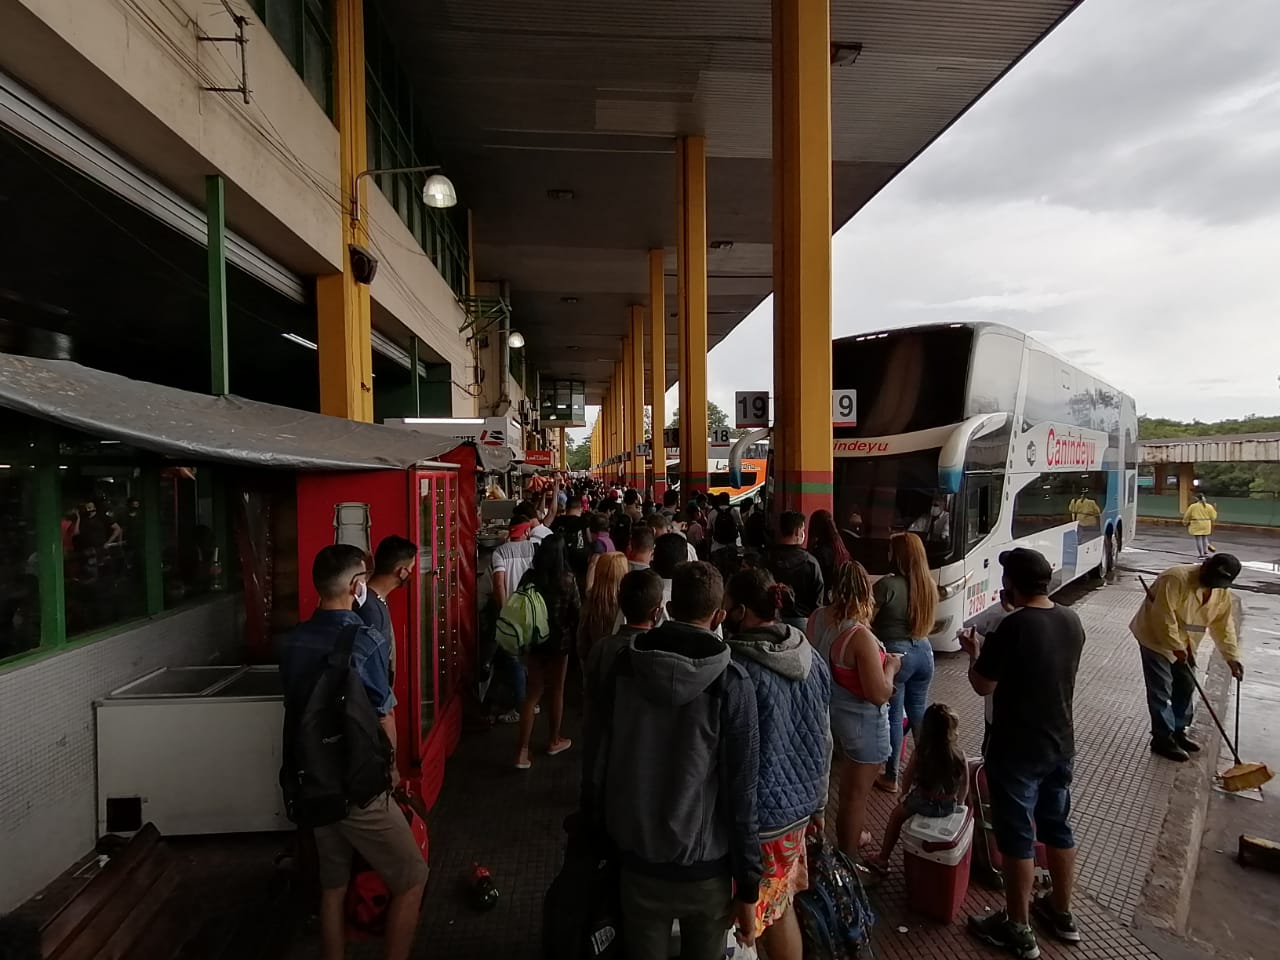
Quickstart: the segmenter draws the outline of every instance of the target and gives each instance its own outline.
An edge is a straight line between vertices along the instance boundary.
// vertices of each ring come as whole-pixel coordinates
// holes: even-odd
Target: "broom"
[[[1264,763],[1244,763],[1238,752],[1241,691],[1241,680],[1237,679],[1235,731],[1235,742],[1230,738],[1199,681],[1190,656],[1187,669],[1196,689],[1234,759],[1235,765],[1216,776],[1223,789],[1232,793],[1261,788],[1275,776]],[[1154,595],[1144,579],[1139,577],[1148,601],[1154,603]]]

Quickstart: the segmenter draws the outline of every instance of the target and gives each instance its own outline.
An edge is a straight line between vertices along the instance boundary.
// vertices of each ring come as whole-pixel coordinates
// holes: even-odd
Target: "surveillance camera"
[[[357,284],[370,285],[376,275],[379,263],[376,257],[364,247],[353,244],[349,246],[352,274]]]

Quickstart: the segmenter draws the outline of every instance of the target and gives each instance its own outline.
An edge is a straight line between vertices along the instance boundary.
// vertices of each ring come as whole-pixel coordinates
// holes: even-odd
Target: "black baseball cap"
[[[1219,552],[1202,563],[1200,571],[1200,581],[1202,586],[1209,588],[1229,588],[1242,569],[1241,562],[1233,555]]]
[[[999,561],[1014,587],[1021,593],[1028,595],[1047,595],[1053,574],[1052,567],[1042,553],[1028,548],[1019,547],[999,553]]]

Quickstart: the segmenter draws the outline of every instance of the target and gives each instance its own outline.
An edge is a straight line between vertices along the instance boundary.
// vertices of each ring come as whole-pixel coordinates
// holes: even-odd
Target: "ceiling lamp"
[[[454,186],[447,176],[437,173],[428,177],[424,185],[422,193],[422,201],[427,207],[436,208],[450,208],[457,205],[457,195]]]

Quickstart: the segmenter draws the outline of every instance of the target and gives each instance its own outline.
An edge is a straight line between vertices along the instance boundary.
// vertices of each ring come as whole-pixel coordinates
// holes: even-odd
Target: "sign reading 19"
[[[769,427],[769,396],[767,391],[740,391],[735,394],[736,429],[754,429]],[[848,389],[834,389],[832,393],[832,425],[838,427],[852,427],[857,425],[856,408],[856,390]]]

